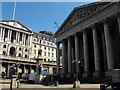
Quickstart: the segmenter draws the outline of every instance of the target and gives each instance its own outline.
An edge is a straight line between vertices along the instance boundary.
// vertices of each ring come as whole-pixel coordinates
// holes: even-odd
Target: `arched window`
[[[28,58],[27,54],[26,56],[25,54],[25,58]]]
[[[15,57],[16,55],[16,51],[14,47],[11,47],[10,50],[9,54],[10,52],[10,56]]]
[[[18,57],[21,57],[21,54],[19,54]]]
[[[27,49],[24,50],[27,52]]]
[[[21,51],[21,48],[18,49]]]

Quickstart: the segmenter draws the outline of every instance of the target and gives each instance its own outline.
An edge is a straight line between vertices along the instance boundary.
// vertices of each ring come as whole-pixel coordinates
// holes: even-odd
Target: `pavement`
[[[74,87],[73,89],[73,84],[67,84],[55,86],[46,86],[38,84],[31,84],[21,83],[19,88],[15,88],[12,90],[47,90],[45,89],[50,90],[56,89],[54,90],[58,89],[56,90],[65,90],[63,89],[68,90],[101,90],[99,89],[100,87],[99,86],[101,85],[97,84],[82,84],[81,83],[80,88],[75,89]],[[8,86],[7,88],[1,89],[4,90],[10,90]]]
[[[20,84],[20,88],[73,88],[73,84],[67,84],[61,85],[61,84],[57,86],[52,86],[54,85],[48,86],[46,86],[38,84],[22,84],[24,83]],[[100,88],[100,84],[81,84],[80,87],[83,88],[98,88],[99,89]]]

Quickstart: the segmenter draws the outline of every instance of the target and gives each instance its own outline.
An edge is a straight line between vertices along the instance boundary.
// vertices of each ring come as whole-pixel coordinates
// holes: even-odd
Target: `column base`
[[[93,73],[93,77],[99,77],[104,76],[104,73],[103,73],[99,71],[96,71]]]
[[[59,76],[62,78],[66,78],[67,76],[67,74],[63,74],[63,73]]]
[[[120,69],[114,69],[112,72],[112,82],[116,83],[120,82]]]
[[[71,75],[73,74],[69,73],[67,74],[67,78],[69,78],[73,76]]]
[[[80,82],[81,81],[77,80],[73,82],[73,88],[80,88]]]
[[[82,77],[86,78],[87,77],[91,77],[93,75],[91,73],[87,72],[86,72],[82,74]]]

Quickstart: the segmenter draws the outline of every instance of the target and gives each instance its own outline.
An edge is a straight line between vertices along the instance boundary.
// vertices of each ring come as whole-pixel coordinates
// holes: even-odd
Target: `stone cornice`
[[[79,24],[84,22],[94,16],[98,14],[108,8],[113,4],[115,3],[113,2],[110,3],[103,8],[100,9],[96,11],[92,14],[88,16],[87,17],[80,20],[79,21],[79,22],[73,25],[69,28],[65,30],[59,34],[55,33],[56,35],[56,37],[61,34],[66,32],[68,30],[78,25]],[[59,29],[58,28],[58,30],[59,30]]]
[[[67,22],[75,12],[77,10],[81,10],[85,8],[87,8],[93,6],[98,5],[104,2],[93,2],[95,3],[86,4],[82,6],[76,7],[74,8],[65,20],[55,33],[55,35],[58,34],[58,33]]]
[[[1,27],[12,28],[10,29],[15,30],[26,33],[33,34],[32,31],[26,31],[26,30],[15,27],[5,24],[1,23],[0,24]]]

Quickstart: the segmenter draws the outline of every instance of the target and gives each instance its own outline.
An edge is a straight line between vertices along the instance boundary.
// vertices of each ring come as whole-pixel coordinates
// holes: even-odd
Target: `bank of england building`
[[[19,73],[23,74],[27,73],[28,74],[36,72],[37,64],[36,59],[40,59],[42,62],[38,64],[41,65],[42,65],[42,70],[44,70],[52,74],[57,72],[56,71],[55,65],[56,67],[56,48],[54,40],[52,35],[49,31],[49,34],[39,33],[40,32],[36,33],[34,32],[30,29],[23,25],[19,22],[15,20],[1,20],[0,23],[0,71],[1,73],[4,72],[7,78],[8,77],[9,79],[10,73],[10,67],[15,66],[16,68],[15,70],[14,68],[13,74],[16,75]],[[46,51],[45,47],[49,50],[50,51]],[[45,50],[46,52],[46,57],[44,57],[45,55]],[[43,43],[44,41],[45,43],[45,44]],[[48,44],[49,42],[49,46]],[[46,62],[43,62],[44,61]]]

